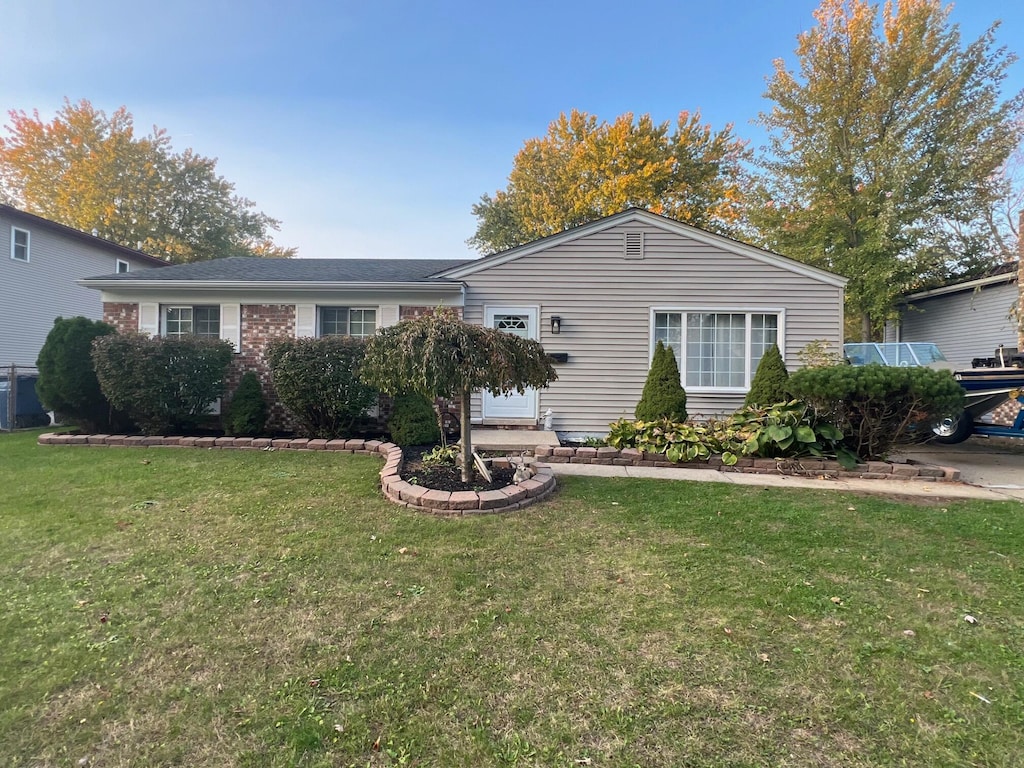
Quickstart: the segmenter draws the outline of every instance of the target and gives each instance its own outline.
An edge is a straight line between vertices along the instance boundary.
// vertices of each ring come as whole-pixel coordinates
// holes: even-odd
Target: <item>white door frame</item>
[[[538,416],[538,394],[536,389],[529,388],[521,395],[516,392],[503,396],[494,396],[487,392],[482,393],[482,419],[537,420]],[[523,315],[527,316],[527,337],[539,342],[539,324],[540,308],[536,305],[484,305],[484,327],[493,328],[495,316],[507,314]]]

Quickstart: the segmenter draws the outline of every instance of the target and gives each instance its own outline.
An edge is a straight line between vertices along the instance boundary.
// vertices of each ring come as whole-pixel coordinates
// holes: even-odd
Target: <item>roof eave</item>
[[[122,290],[126,289],[145,290],[257,290],[262,291],[285,290],[294,291],[361,290],[417,292],[434,292],[447,289],[457,293],[463,289],[463,284],[457,281],[409,282],[298,281],[209,281],[187,280],[147,280],[84,278],[75,282],[84,287],[103,290]]]
[[[1017,274],[1012,272],[998,274],[951,285],[943,286],[906,295],[904,301],[912,301],[971,290],[993,284],[1014,282],[1017,278]]]

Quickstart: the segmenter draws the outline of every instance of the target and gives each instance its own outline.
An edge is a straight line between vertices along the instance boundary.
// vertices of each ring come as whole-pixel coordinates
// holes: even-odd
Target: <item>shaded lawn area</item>
[[[553,500],[512,515],[441,520],[391,506],[377,492],[378,458],[289,452],[40,447],[32,434],[0,435],[0,606],[0,766],[92,765],[301,766],[704,766],[1014,765],[1024,756],[1024,509],[1019,503],[912,503],[828,493],[643,480],[566,478]]]

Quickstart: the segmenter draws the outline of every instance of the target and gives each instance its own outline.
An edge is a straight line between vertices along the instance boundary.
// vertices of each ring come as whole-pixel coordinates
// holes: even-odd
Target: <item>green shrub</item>
[[[252,437],[262,434],[268,417],[268,409],[259,378],[253,371],[244,373],[230,400],[223,419],[225,430],[229,435]]]
[[[680,423],[665,419],[650,422],[622,420],[611,424],[607,443],[616,448],[636,448],[646,453],[663,454],[669,461],[687,461],[704,460],[719,454],[724,464],[733,466],[740,456],[795,459],[808,456],[837,458],[849,467],[856,463],[856,458],[842,447],[843,433],[832,425],[821,421],[807,405],[796,400],[765,408],[745,407],[725,420],[713,420],[703,423]]]
[[[359,374],[365,351],[365,341],[347,336],[328,336],[320,338],[278,339],[268,345],[266,356],[271,369],[274,386],[282,403],[297,419],[300,433],[307,437],[331,439],[349,435],[354,425],[377,400],[377,391],[360,380]]]
[[[686,402],[686,393],[680,382],[680,374],[673,350],[658,341],[650,369],[643,390],[641,398],[635,409],[636,419],[644,421],[652,421],[660,419],[682,422],[687,419]]]
[[[92,357],[101,389],[112,405],[124,411],[147,434],[164,434],[194,430],[208,414],[211,406],[222,394],[228,366],[233,356],[233,347],[229,342],[192,336],[176,337],[153,337],[132,333],[101,336],[94,341]]]
[[[777,345],[772,344],[765,352],[759,363],[749,391],[743,403],[748,406],[755,405],[767,406],[772,404],[785,402],[789,399],[786,387],[789,375],[782,357]]]
[[[421,460],[424,465],[431,466],[457,466],[461,455],[461,446],[452,444],[454,445],[438,446],[423,455]]]
[[[36,392],[42,404],[85,432],[101,432],[120,431],[128,427],[127,417],[113,409],[101,390],[91,358],[93,339],[116,333],[116,329],[111,325],[81,317],[65,318],[57,317],[38,356],[36,364],[39,371]]]
[[[388,426],[392,441],[401,446],[433,444],[441,438],[437,415],[429,399],[419,393],[407,393],[394,397],[392,412],[388,422]]]
[[[846,434],[845,445],[863,460],[884,459],[898,443],[918,442],[931,436],[931,425],[945,417],[958,415],[964,408],[964,391],[949,372],[920,367],[892,367],[873,365],[860,367],[840,365],[799,370],[790,377],[789,388],[792,394],[808,403],[820,418],[839,427]]]

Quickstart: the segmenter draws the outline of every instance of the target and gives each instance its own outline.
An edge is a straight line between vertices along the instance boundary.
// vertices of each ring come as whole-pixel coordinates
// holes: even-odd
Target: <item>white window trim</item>
[[[750,316],[754,314],[772,314],[778,316],[778,327],[777,336],[779,349],[784,361],[786,357],[786,309],[778,307],[741,307],[659,306],[650,308],[649,323],[649,366],[653,359],[656,346],[655,333],[655,314],[660,313],[682,313],[682,359],[677,361],[680,371],[681,383],[688,393],[705,394],[745,394],[749,391],[755,371],[751,369],[751,349]],[[745,355],[745,385],[741,387],[713,387],[687,386],[686,353],[686,315],[691,313],[700,314],[746,314]]]
[[[18,227],[12,225],[10,235],[10,258],[15,261],[22,263],[30,263],[31,257],[31,231]],[[25,234],[25,258],[23,259],[16,257],[16,233],[20,232]]]
[[[117,274],[128,273],[130,270],[130,262],[126,260],[120,259],[115,259],[115,271]],[[122,264],[124,267],[122,270]]]
[[[334,304],[318,304],[315,308],[315,333],[317,338],[323,337],[321,325],[322,309],[344,309],[350,313],[353,311],[366,311],[371,310],[375,312],[375,323],[374,332],[382,327],[381,322],[381,308],[378,306],[373,306]],[[353,338],[367,339],[374,334]],[[349,330],[351,330],[351,315],[348,316]]]

